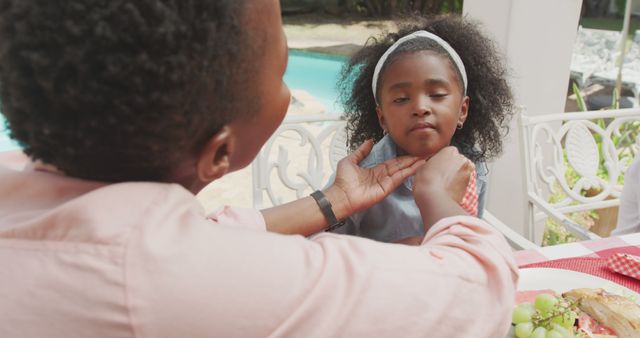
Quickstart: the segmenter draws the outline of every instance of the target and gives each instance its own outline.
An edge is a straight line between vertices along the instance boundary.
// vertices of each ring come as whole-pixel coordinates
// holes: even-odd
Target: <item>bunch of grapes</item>
[[[540,294],[536,296],[534,304],[525,302],[518,305],[514,310],[512,316],[512,321],[515,326],[515,335],[519,338],[565,338],[574,336],[573,327],[577,314],[575,304],[568,302],[564,298],[555,296],[550,294]]]

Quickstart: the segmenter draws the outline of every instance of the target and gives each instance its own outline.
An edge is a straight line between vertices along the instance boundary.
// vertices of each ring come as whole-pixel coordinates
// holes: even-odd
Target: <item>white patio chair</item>
[[[282,124],[263,147],[252,164],[252,181],[253,207],[260,208],[277,205],[309,195],[313,191],[321,189],[334,172],[338,161],[347,155],[345,123],[339,116],[333,115],[318,114],[303,116],[287,116]],[[290,161],[292,156],[297,161]]]
[[[520,115],[522,158],[525,170],[527,210],[528,223],[525,227],[525,237],[533,241],[541,236],[537,231],[548,218],[553,219],[580,240],[600,238],[600,236],[586,229],[572,220],[568,215],[577,212],[584,212],[604,208],[618,206],[621,187],[619,183],[637,150],[637,140],[630,136],[640,131],[640,109],[628,109],[551,114],[532,116]],[[599,145],[597,139],[601,140]]]
[[[604,71],[614,65],[622,38],[619,31],[614,31],[584,28],[579,26],[572,54],[571,67],[571,79],[577,83],[580,89],[584,89],[591,84],[590,80],[593,74]]]
[[[262,208],[279,204],[309,195],[314,190],[322,188],[334,172],[338,161],[347,155],[345,123],[339,116],[318,115],[312,116],[288,116],[284,122],[265,145],[252,164],[252,176],[253,204],[255,208]],[[501,222],[485,209],[483,219],[498,229],[507,239],[514,249],[527,249],[538,247]],[[296,162],[290,161],[292,157],[296,158]]]

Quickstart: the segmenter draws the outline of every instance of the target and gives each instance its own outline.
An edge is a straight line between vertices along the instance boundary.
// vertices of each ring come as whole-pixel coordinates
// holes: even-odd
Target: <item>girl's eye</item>
[[[430,95],[431,97],[440,98],[444,97],[448,95],[447,93],[438,93]]]
[[[407,101],[410,99],[407,97],[398,97],[400,98],[396,98],[392,101],[395,103],[402,103]]]

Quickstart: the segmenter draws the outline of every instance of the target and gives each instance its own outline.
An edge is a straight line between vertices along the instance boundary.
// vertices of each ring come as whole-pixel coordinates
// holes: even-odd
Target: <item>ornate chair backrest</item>
[[[584,212],[618,205],[625,171],[638,151],[638,136],[640,132],[640,109],[610,110],[538,115],[534,116],[520,115],[522,155],[524,165],[528,206],[528,222],[525,236],[532,240],[536,238],[536,223],[551,216],[562,223],[566,227],[570,221],[561,217],[576,212]],[[587,231],[582,232],[569,224],[569,230],[580,239],[597,238],[597,236]]]
[[[279,128],[264,146],[252,164],[252,181],[253,204],[256,209],[277,205],[303,197],[317,189],[321,189],[335,172],[337,162],[347,155],[345,122],[338,116],[316,115],[312,116],[288,116]],[[515,249],[528,249],[538,247],[514,231],[485,210],[484,219],[502,232]],[[294,157],[296,161],[289,161]]]
[[[335,171],[337,162],[347,155],[345,123],[339,116],[319,114],[304,116],[287,116],[282,124],[264,146],[252,164],[252,184],[253,204],[255,208],[260,208],[277,205],[305,196],[316,190],[321,189]]]

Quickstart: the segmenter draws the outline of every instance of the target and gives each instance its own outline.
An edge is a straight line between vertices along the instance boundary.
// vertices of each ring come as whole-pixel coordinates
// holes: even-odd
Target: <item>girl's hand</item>
[[[376,204],[397,188],[406,178],[414,174],[418,168],[423,165],[424,160],[417,157],[403,156],[391,159],[372,168],[364,169],[358,165],[370,152],[373,146],[373,140],[368,140],[352,153],[340,161],[337,166],[336,177],[333,185],[326,189],[325,193],[333,205],[334,212],[338,219],[343,219],[357,212]]]
[[[441,150],[429,159],[426,162],[417,172],[415,177],[413,190],[416,200],[425,194],[448,195],[453,201],[460,203],[464,197],[471,175],[475,169],[474,164],[469,160],[458,152],[457,147],[449,146]]]

